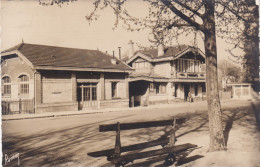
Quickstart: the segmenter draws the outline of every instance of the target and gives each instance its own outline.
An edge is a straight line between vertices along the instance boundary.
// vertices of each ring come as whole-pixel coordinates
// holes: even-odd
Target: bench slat
[[[173,121],[174,120],[165,120],[161,121],[153,121],[147,122],[129,123],[120,123],[120,130],[128,130],[133,129],[148,128],[152,127],[167,126],[172,125]],[[117,124],[107,124],[103,125],[100,125],[99,128],[99,132],[114,131],[118,130],[117,129]],[[184,118],[178,118],[180,119],[176,119],[176,124],[180,124],[185,122],[186,119]]]
[[[121,152],[125,152],[132,151],[140,149],[144,149],[150,147],[152,147],[160,145],[164,145],[168,144],[169,140],[169,138],[162,138],[164,139],[160,139],[152,141],[141,143],[136,144],[127,146],[121,147]],[[94,157],[109,156],[113,154],[114,153],[114,149],[108,149],[106,150],[99,151],[95,152],[92,152],[88,153],[88,155]]]
[[[184,144],[171,147],[167,147],[160,149],[149,151],[137,153],[135,153],[124,155],[118,157],[110,158],[107,160],[111,161],[116,164],[117,163],[124,161],[128,161],[131,162],[132,160],[145,158],[154,156],[161,155],[169,153],[179,153],[187,150],[188,149],[197,147],[197,145],[192,144],[188,143],[186,144]]]

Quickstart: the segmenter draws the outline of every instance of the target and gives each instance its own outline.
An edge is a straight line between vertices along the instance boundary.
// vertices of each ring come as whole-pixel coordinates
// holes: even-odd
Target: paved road
[[[24,120],[4,121],[2,125],[3,141],[3,154],[9,156],[19,153],[21,166],[99,166],[107,163],[105,158],[101,158],[95,159],[87,156],[87,152],[98,150],[105,148],[113,147],[114,143],[114,133],[98,133],[98,125],[103,124],[119,122],[128,122],[143,121],[167,119],[170,117],[181,114],[182,115],[189,115],[194,114],[204,118],[202,120],[207,119],[206,110],[206,102],[186,103],[173,105],[159,106],[153,109],[146,109],[130,111],[100,113],[84,115],[47,118],[43,118]],[[122,133],[122,142],[128,143],[145,140],[156,139],[155,137],[159,135],[163,135],[163,132],[153,130],[147,131],[134,131],[130,133]],[[235,109],[241,107],[251,106],[251,102],[231,101],[233,102],[223,102],[222,107],[226,109],[229,108]],[[11,166],[15,166],[18,161],[14,160],[8,164]],[[203,124],[201,127],[207,128],[207,124]]]

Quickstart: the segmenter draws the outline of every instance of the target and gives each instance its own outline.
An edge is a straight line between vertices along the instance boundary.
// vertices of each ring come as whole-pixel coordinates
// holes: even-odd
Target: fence
[[[21,99],[17,100],[7,101],[2,101],[2,105],[1,103],[2,109],[2,115],[5,115],[19,113],[34,113],[34,104],[33,99]]]
[[[231,91],[225,91],[227,92],[221,91],[219,93],[220,99],[231,99]]]

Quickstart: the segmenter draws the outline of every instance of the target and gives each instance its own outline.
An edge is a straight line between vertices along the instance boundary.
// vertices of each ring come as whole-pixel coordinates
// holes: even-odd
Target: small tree
[[[220,86],[222,86],[222,88],[226,89],[226,86],[228,82],[239,82],[241,79],[241,68],[236,65],[233,64],[226,60],[222,60],[218,65],[218,74]]]

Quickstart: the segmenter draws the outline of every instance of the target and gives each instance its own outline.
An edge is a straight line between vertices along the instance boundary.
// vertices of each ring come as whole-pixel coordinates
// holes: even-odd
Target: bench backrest
[[[173,125],[173,119],[171,120],[153,121],[146,122],[128,123],[120,123],[120,130],[129,130],[133,129],[148,128],[153,127],[168,126]],[[107,124],[103,125],[99,125],[99,132],[116,131],[118,130],[118,124]],[[185,122],[186,120],[186,118],[176,118],[175,120],[175,124],[181,124]]]

